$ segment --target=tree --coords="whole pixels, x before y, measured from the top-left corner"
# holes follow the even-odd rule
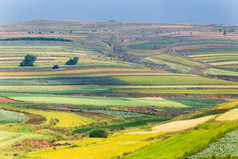
[[[33,63],[36,61],[37,57],[36,56],[27,54],[24,58],[25,58],[20,64],[21,67],[26,66],[30,66],[31,67],[35,65]]]
[[[105,130],[97,129],[92,131],[91,131],[89,135],[90,138],[107,138],[108,134]]]
[[[78,63],[78,59],[80,58],[76,57],[72,58],[74,59],[71,58],[64,64],[69,65],[76,65]]]
[[[224,36],[227,35],[227,31],[225,29],[223,33]]]

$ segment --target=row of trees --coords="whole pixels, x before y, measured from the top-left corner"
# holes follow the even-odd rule
[[[33,55],[28,54],[28,55],[25,56],[24,59],[20,64],[21,67],[26,67],[24,66],[33,67],[34,65],[34,63],[37,59],[37,57]],[[78,57],[73,57],[75,58],[71,58],[64,64],[69,65],[75,65],[77,64],[79,59]],[[59,67],[58,65],[54,65],[53,68],[54,69],[58,69]]]
[[[14,38],[0,39],[0,41],[53,41],[68,42],[72,42],[72,40],[60,38],[53,38],[39,37],[20,37],[18,38]]]

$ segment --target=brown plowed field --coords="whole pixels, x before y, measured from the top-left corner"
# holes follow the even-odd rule
[[[234,45],[220,44],[208,44],[204,45],[193,45],[179,46],[174,47],[175,50],[179,50],[194,49],[209,48],[238,48],[238,45]]]
[[[19,103],[17,101],[3,97],[0,97],[0,103]]]

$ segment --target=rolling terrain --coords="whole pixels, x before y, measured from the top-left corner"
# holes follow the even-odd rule
[[[20,159],[33,158],[59,159],[60,158],[159,158],[163,159],[182,158],[238,158],[237,142],[228,142],[237,137],[238,119],[237,120],[238,96],[238,27],[225,25],[199,25],[154,23],[104,22],[57,21],[33,20],[14,24],[0,25],[0,158],[16,158]],[[32,67],[23,67],[19,66],[26,55],[34,55],[37,59]],[[107,138],[89,137],[92,131],[98,129],[105,130],[108,134]],[[78,62],[74,65],[66,65],[66,61],[78,56]],[[229,151],[225,148],[228,144],[233,148]],[[224,147],[221,151],[216,151],[215,147]]]

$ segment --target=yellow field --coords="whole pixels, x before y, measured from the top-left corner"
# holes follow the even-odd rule
[[[104,139],[100,138],[86,138],[82,140],[75,143],[75,146],[68,146],[56,147],[56,149],[49,148],[49,149],[26,154],[27,157],[39,158],[56,159],[68,159],[72,158],[83,159],[90,159],[88,158],[97,159],[108,159],[119,156],[122,157],[124,153],[127,153],[132,152],[156,142],[154,139],[154,141],[150,140],[144,140],[151,137],[159,136],[161,134],[147,134],[145,135],[126,135],[112,136],[108,138]]]
[[[95,121],[92,119],[86,118],[73,113],[64,112],[52,111],[46,111],[33,109],[13,107],[4,107],[12,110],[16,110],[24,112],[32,113],[33,114],[37,114],[42,116],[46,118],[44,125],[50,125],[53,121],[55,122],[54,126],[57,127],[72,127],[89,124]]]
[[[218,109],[222,109],[233,108],[237,106],[238,106],[238,100],[236,99],[232,100],[228,100],[232,102],[226,103],[221,104],[216,107]]]
[[[231,110],[221,115],[216,118],[216,121],[233,121],[238,120],[238,109],[235,109]]]

